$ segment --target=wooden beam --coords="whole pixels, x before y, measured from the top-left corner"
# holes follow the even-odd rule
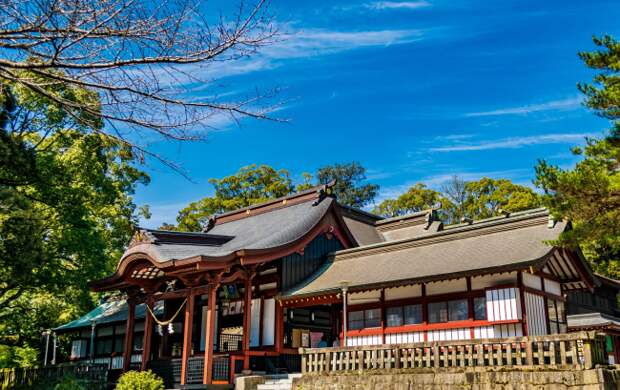
[[[128,315],[126,323],[126,328],[124,349],[123,356],[123,372],[129,371],[131,362],[131,358],[133,350],[133,342],[135,314],[135,301],[131,298],[127,300],[128,308]]]
[[[189,357],[191,356],[193,323],[195,295],[192,289],[189,289],[189,293],[187,297],[187,301],[185,305],[185,315],[183,335],[183,346],[181,368],[181,385],[185,385],[187,378],[187,368]]]
[[[216,307],[217,289],[220,284],[209,285],[208,298],[208,306],[205,330],[205,353],[203,377],[203,384],[212,384],[213,362],[213,347],[215,327]]]
[[[154,321],[152,316],[147,309],[145,316],[145,322],[143,344],[143,348],[141,364],[141,370],[143,371],[147,369],[149,358],[150,360],[151,349],[152,333]],[[154,302],[152,298],[149,298],[145,304],[152,310],[154,306]]]

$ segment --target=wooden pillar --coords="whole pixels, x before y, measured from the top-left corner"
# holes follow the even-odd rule
[[[471,294],[472,290],[472,280],[471,276],[467,276],[469,277],[466,277],[466,284],[468,296],[467,300],[468,306],[468,320],[470,321],[474,321],[475,319],[474,304],[475,299],[474,298]],[[473,339],[475,338],[475,334],[474,327],[470,327],[469,330],[470,334],[470,338]]]
[[[519,271],[517,274],[517,284],[519,292],[520,302],[522,317],[522,330],[523,336],[528,336],[527,316],[526,311],[525,296],[524,292],[523,273],[524,271]]]
[[[203,384],[212,384],[213,362],[213,347],[215,327],[216,305],[217,289],[219,285],[210,283],[208,291],[208,306],[205,330],[205,352],[204,367]]]
[[[382,344],[386,344],[386,338],[385,331],[387,324],[387,317],[385,301],[385,289],[381,289],[380,292],[380,306],[381,313],[380,311],[381,321],[381,327],[382,335],[381,333],[382,340]]]
[[[193,327],[194,309],[195,295],[191,287],[187,296],[187,301],[185,305],[185,314],[183,334],[183,346],[181,368],[181,385],[186,385],[187,373],[188,361],[192,351],[192,335]]]
[[[133,350],[133,344],[135,313],[135,301],[131,298],[127,299],[128,309],[128,315],[126,323],[125,340],[124,346],[123,361],[123,372],[129,371],[131,362],[131,358]]]
[[[428,307],[428,302],[426,299],[426,284],[422,283],[421,286],[422,308],[422,321],[423,325],[427,325],[429,321],[428,316],[429,318]],[[424,342],[428,342],[428,331],[426,330],[424,331],[423,332],[423,338]]]
[[[243,366],[244,370],[250,370],[250,344],[251,322],[251,312],[252,290],[252,282],[251,278],[247,278],[244,284],[245,291],[244,292],[244,306],[243,329],[243,344],[242,342],[244,359]]]
[[[275,316],[275,348],[276,352],[280,353],[282,349],[283,345],[284,329],[284,323],[283,312],[282,301],[276,301]]]
[[[145,312],[145,323],[144,328],[143,349],[141,363],[141,370],[143,371],[147,369],[148,362],[150,358],[151,350],[152,333],[154,321],[153,318],[148,309]],[[146,303],[147,307],[153,310],[154,304],[152,297],[149,297]]]

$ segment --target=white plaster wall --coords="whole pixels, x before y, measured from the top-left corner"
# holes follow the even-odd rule
[[[433,295],[467,291],[467,283],[465,277],[460,279],[430,283],[426,284],[426,295]]]
[[[463,340],[467,340],[471,338],[470,328],[457,328],[455,329],[433,330],[427,332],[427,341],[440,341]]]
[[[542,290],[541,280],[540,276],[531,274],[526,272],[522,272],[523,278],[523,284],[528,287],[538,290]]]
[[[421,285],[417,284],[419,285],[403,286],[404,287],[389,288],[385,290],[385,300],[393,300],[410,298],[421,297]]]
[[[552,280],[546,279],[544,279],[544,281],[545,291],[550,293],[553,294],[560,296],[562,295],[561,287],[560,283],[557,282]]]
[[[348,303],[351,305],[363,304],[367,303],[380,302],[381,290],[372,290],[368,291],[348,294]]]
[[[477,290],[488,288],[490,287],[508,284],[515,283],[517,282],[517,272],[512,272],[510,273],[499,274],[485,275],[476,277],[472,277],[471,281],[472,283],[472,289]]]
[[[383,344],[383,339],[381,335],[371,335],[367,336],[361,336],[347,337],[347,346],[355,346],[374,345],[378,345]]]
[[[406,332],[404,333],[400,333],[386,334],[385,339],[387,344],[398,344],[411,343],[424,342],[424,332]]]

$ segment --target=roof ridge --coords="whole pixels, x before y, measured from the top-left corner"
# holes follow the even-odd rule
[[[326,194],[328,189],[332,187],[335,183],[330,181],[330,183],[318,185],[305,190],[263,202],[215,215],[215,225],[223,224],[255,215],[263,212],[252,212],[262,209],[268,209],[263,211],[264,212],[278,208],[288,207],[306,201],[317,199]]]
[[[474,224],[470,225],[456,227],[448,230],[442,230],[429,234],[397,240],[382,242],[343,250],[335,252],[333,256],[335,261],[354,258],[365,255],[365,252],[383,251],[387,252],[400,249],[403,247],[429,245],[441,241],[450,241],[459,239],[491,234],[503,231],[539,225],[543,223],[542,217],[547,217],[548,213],[538,213],[519,215],[515,217],[506,217],[481,225]],[[544,223],[549,219],[545,218]]]
[[[494,222],[500,220],[506,220],[511,218],[529,215],[542,214],[542,213],[549,214],[548,209],[544,207],[540,207],[538,208],[528,209],[515,212],[507,212],[504,214],[471,221],[471,223],[461,223],[446,225],[443,230],[450,229],[454,229],[466,226],[479,225]]]
[[[416,218],[430,214],[439,209],[436,208],[430,208],[416,212],[394,217],[387,218],[377,221],[376,224],[377,226],[384,225],[388,225],[392,223],[403,221]]]

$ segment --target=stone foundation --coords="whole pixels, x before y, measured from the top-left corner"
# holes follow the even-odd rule
[[[294,380],[292,389],[297,390],[408,390],[420,389],[443,390],[461,389],[484,390],[499,389],[503,390],[514,389],[584,389],[588,390],[601,389],[620,389],[620,371],[613,367],[584,370],[523,369],[507,368],[425,369],[384,371],[380,370],[351,372],[347,373],[327,373],[305,374],[300,378]]]

